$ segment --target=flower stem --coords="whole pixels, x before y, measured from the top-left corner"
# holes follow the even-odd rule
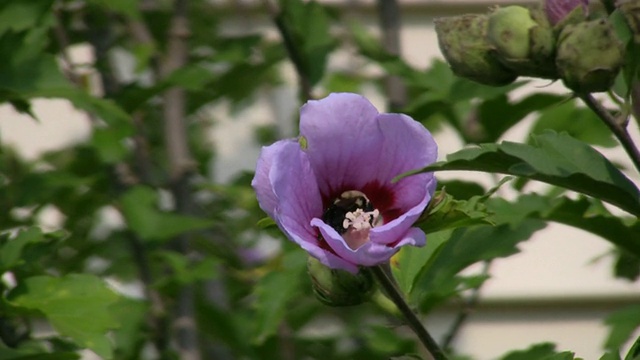
[[[398,308],[400,312],[404,317],[407,323],[417,336],[421,342],[426,348],[435,360],[446,360],[447,358],[443,351],[431,336],[415,314],[405,301],[400,291],[395,285],[392,280],[382,266],[381,264],[377,266],[371,267],[371,271],[388,296]]]
[[[626,124],[620,122],[604,107],[592,95],[587,93],[588,94],[577,94],[585,103],[605,124],[609,128],[619,141],[632,161],[638,171],[640,172],[640,152],[630,136],[626,128]]]

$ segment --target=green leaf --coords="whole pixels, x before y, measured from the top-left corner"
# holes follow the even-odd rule
[[[90,0],[90,2],[103,7],[109,11],[121,13],[134,19],[138,19],[141,17],[139,9],[140,5],[140,0]]]
[[[120,208],[127,223],[131,229],[143,239],[149,241],[164,241],[186,232],[191,231],[205,229],[210,227],[214,224],[212,220],[198,218],[160,211],[157,207],[158,200],[156,192],[150,188],[142,186],[137,186],[132,188],[120,197]]]
[[[606,353],[602,355],[599,359],[600,360],[621,360],[620,356],[618,352],[606,352]]]
[[[483,186],[475,182],[472,182],[460,180],[438,180],[438,190],[446,189],[446,192],[451,195],[456,199],[464,200],[469,199],[474,196],[480,196],[485,194],[486,190]]]
[[[614,275],[618,278],[627,279],[625,280],[633,281],[637,280],[640,275],[640,256],[623,250],[618,252],[614,266]]]
[[[109,127],[107,128],[100,128],[94,129],[91,140],[92,144],[105,163],[114,164],[125,159],[130,151],[127,147],[125,141],[129,134],[127,127]]]
[[[146,301],[121,297],[118,302],[109,307],[110,312],[117,320],[120,326],[112,332],[115,346],[114,359],[133,359],[138,358],[138,353],[147,339],[145,329],[149,307]]]
[[[31,351],[20,351],[9,348],[5,348],[4,346],[0,345],[0,360],[73,360],[80,359],[80,355],[76,353],[70,352],[41,353],[35,353]]]
[[[428,235],[426,246],[422,248],[405,246],[401,248],[400,252],[392,260],[394,276],[400,288],[406,295],[412,291],[415,280],[424,267],[429,267],[431,262],[435,259],[435,255],[439,252],[441,248],[451,236],[452,230],[445,230]]]
[[[19,32],[31,29],[37,27],[43,23],[47,15],[51,15],[50,12],[54,0],[31,0],[29,1],[9,1],[3,2],[0,6],[0,37],[7,31]]]
[[[511,102],[506,94],[501,95],[484,101],[477,107],[477,119],[481,126],[481,136],[477,136],[472,139],[475,142],[495,142],[510,128],[522,120],[531,113],[548,107],[561,101],[563,97],[557,95],[538,93],[530,95],[515,103]],[[610,133],[606,130],[605,133]]]
[[[44,240],[44,237],[40,229],[36,227],[32,227],[25,230],[21,230],[15,238],[9,240],[0,247],[0,269],[5,271],[22,263],[22,252],[25,246],[31,243],[39,242]]]
[[[477,262],[490,260],[495,258],[508,256],[519,252],[517,244],[530,238],[532,234],[546,226],[543,222],[532,220],[526,220],[514,228],[506,225],[498,226],[478,226],[467,228],[456,228],[444,245],[440,247],[435,258],[422,267],[416,279],[410,296],[413,302],[418,304],[422,310],[429,310],[435,305],[457,293],[457,286],[463,282],[455,276],[468,266]]]
[[[263,344],[269,337],[275,333],[286,314],[294,296],[300,289],[302,278],[306,268],[307,257],[303,255],[296,249],[285,254],[281,268],[276,271],[272,271],[268,273],[258,281],[255,288],[256,298],[255,307],[256,315],[254,321],[255,326],[253,342],[258,345]]]
[[[284,39],[291,42],[290,46],[294,46],[301,57],[297,60],[300,64],[305,75],[307,76],[311,86],[317,84],[323,77],[328,56],[331,50],[335,48],[337,42],[330,30],[330,18],[328,13],[323,6],[314,1],[305,2],[298,0],[281,0],[281,14],[275,21],[287,28],[292,35],[292,39]]]
[[[634,331],[640,327],[640,305],[632,305],[616,311],[611,314],[605,319],[605,323],[610,327],[609,333],[605,345],[605,349],[612,351],[618,351],[630,338]]]
[[[570,352],[556,352],[555,348],[555,344],[549,343],[543,343],[539,344],[536,344],[525,350],[519,350],[510,352],[499,360],[574,360],[574,354]]]
[[[118,300],[118,296],[100,279],[94,276],[85,274],[73,274],[58,278],[49,276],[37,276],[26,279],[10,292],[7,299],[11,305],[42,312],[54,327],[61,335],[70,337],[79,345],[92,350],[101,357],[108,359],[112,358],[112,346],[107,336],[108,331],[117,327],[118,323],[110,311],[110,306]]]
[[[626,355],[624,360],[639,360],[640,358],[640,337],[638,337]]]
[[[163,277],[155,286],[160,287],[173,286],[177,285],[180,286],[203,280],[210,280],[216,278],[218,273],[217,268],[218,262],[212,258],[205,258],[199,261],[195,262],[186,255],[170,251],[161,251],[153,255],[162,263],[169,267],[172,271],[171,275]]]
[[[269,217],[265,217],[261,219],[256,224],[259,228],[264,229],[272,227],[277,226],[276,222],[272,219]]]
[[[640,221],[613,216],[601,203],[596,200],[583,197],[575,200],[566,197],[552,198],[534,194],[529,194],[519,197],[515,202],[509,202],[503,199],[491,199],[486,205],[494,214],[492,219],[497,222],[516,225],[526,218],[532,218],[556,222],[575,227],[595,234],[631,253],[640,256],[640,243],[636,240],[640,238]]]
[[[475,225],[488,224],[493,224],[489,218],[490,214],[484,205],[485,196],[475,196],[468,200],[456,200],[448,194],[440,192],[435,194],[432,204],[436,205],[427,209],[427,214],[422,216],[418,223],[419,227],[427,234],[443,230]]]
[[[530,132],[534,134],[540,134],[547,130],[553,130],[557,132],[566,132],[571,136],[577,139],[590,144],[606,147],[612,147],[617,145],[612,133],[596,115],[590,109],[582,107],[577,107],[574,99],[543,110],[540,116],[536,121]]]
[[[594,149],[566,134],[557,134],[553,132],[532,136],[532,145],[504,141],[499,144],[482,144],[476,148],[464,149],[448,156],[446,162],[439,162],[420,170],[404,174],[399,177],[427,171],[468,170],[515,175],[540,181],[592,196],[619,207],[636,216],[640,216],[640,193],[635,185],[607,159]]]

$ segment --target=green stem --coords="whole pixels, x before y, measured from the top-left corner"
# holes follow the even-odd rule
[[[447,358],[443,351],[431,336],[418,318],[405,301],[399,289],[394,284],[392,279],[387,274],[381,265],[371,267],[371,271],[387,295],[395,304],[400,312],[404,317],[408,325],[414,332],[435,360],[446,360]]]
[[[619,141],[637,169],[640,173],[640,152],[633,141],[624,125],[622,124],[590,94],[577,94],[585,103],[605,124]]]

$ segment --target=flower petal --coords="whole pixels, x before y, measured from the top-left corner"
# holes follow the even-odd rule
[[[420,216],[430,201],[435,190],[436,184],[435,178],[433,178],[426,185],[422,184],[423,191],[418,190],[415,192],[422,192],[423,196],[421,201],[405,212],[398,217],[380,226],[376,227],[371,230],[370,237],[371,241],[378,244],[385,244],[387,245],[395,243],[400,240],[402,236],[406,233]],[[407,197],[412,194],[406,194]]]
[[[370,241],[355,250],[351,249],[340,234],[337,233],[333,228],[326,224],[321,219],[315,218],[311,222],[312,225],[318,228],[322,236],[327,243],[335,252],[340,257],[354,264],[365,266],[371,266],[386,262],[399,250],[385,245],[374,243]]]
[[[402,114],[380,114],[377,118],[380,130],[384,134],[381,153],[378,162],[379,169],[378,178],[382,184],[388,184],[394,177],[411,170],[419,169],[433,163],[437,160],[437,146],[430,132],[421,124]],[[394,207],[403,212],[407,211],[422,201],[427,192],[432,194],[435,189],[435,179],[433,173],[423,173],[407,177],[392,185],[394,196]]]
[[[273,187],[269,178],[269,174],[273,167],[274,158],[291,144],[296,144],[295,140],[291,139],[286,140],[281,140],[267,147],[262,147],[260,155],[258,159],[254,177],[252,180],[251,184],[255,191],[257,196],[257,199],[262,210],[266,212],[271,218],[275,217],[275,210],[277,206],[277,198],[273,191]]]
[[[380,114],[367,99],[355,94],[333,94],[322,100],[308,102],[301,110],[300,132],[307,140],[307,151],[318,181],[322,195],[329,198],[337,196],[339,192],[354,189],[358,190],[387,188],[391,190],[392,203],[384,204],[399,213],[407,211],[422,201],[429,190],[423,186],[433,179],[433,174],[420,174],[403,179],[394,185],[390,181],[399,174],[426,166],[437,160],[437,146],[432,136],[421,124],[402,114]],[[373,202],[374,196],[367,194]]]
[[[318,180],[321,193],[325,196],[335,196],[335,191],[342,191],[345,186],[356,188],[364,186],[368,181],[374,179],[377,172],[378,160],[382,138],[382,134],[377,128],[374,120],[378,113],[375,107],[365,98],[357,94],[343,93],[334,93],[321,100],[307,102],[301,109],[300,126],[300,132],[307,140],[307,151]]]
[[[300,245],[303,249],[329,267],[344,269],[354,273],[358,271],[357,266],[342,259],[329,251],[321,248],[317,235],[317,230],[310,226],[309,219],[322,215],[322,200],[319,193],[317,183],[306,154],[301,149],[297,142],[288,140],[282,143],[278,151],[274,152],[270,160],[271,164],[268,176],[272,191],[273,198],[267,198],[268,202],[275,199],[276,205],[274,212],[274,218],[278,225],[288,238]]]

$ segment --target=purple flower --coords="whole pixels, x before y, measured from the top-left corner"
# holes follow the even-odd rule
[[[252,184],[256,192],[260,206],[278,225],[285,235],[327,266],[356,273],[359,266],[371,266],[384,263],[404,245],[424,246],[426,238],[423,231],[412,226],[430,201],[436,186],[436,180],[431,172],[407,177],[395,183],[391,181],[396,176],[410,170],[421,168],[434,162],[437,156],[437,147],[431,135],[421,124],[402,114],[380,114],[367,99],[357,94],[337,93],[320,100],[307,102],[301,109],[299,139],[282,140],[262,149]]]
[[[554,25],[562,20],[572,11],[579,6],[583,6],[583,13],[586,14],[588,9],[588,0],[544,0],[544,11],[551,24]]]

